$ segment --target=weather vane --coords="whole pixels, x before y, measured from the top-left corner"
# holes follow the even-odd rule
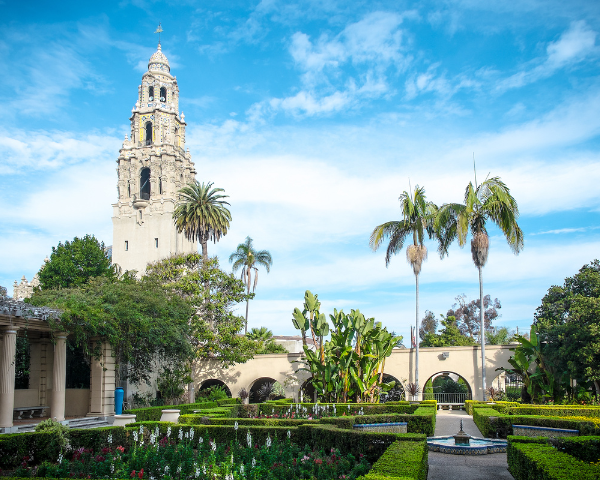
[[[161,26],[161,24],[160,22],[155,32],[153,33],[158,33],[159,35],[159,46],[161,42],[160,39],[160,35],[162,31],[163,33],[163,30]]]

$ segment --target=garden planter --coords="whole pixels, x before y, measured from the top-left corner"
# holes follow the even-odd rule
[[[178,423],[178,419],[180,415],[180,410],[172,409],[174,410],[162,410],[162,413],[160,421],[165,421],[169,422]]]
[[[134,423],[136,420],[136,415],[132,414],[123,414],[119,415],[115,415],[114,420],[113,426],[124,426],[130,423]]]

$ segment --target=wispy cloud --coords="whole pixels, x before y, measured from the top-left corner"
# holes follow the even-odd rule
[[[600,50],[596,45],[597,32],[592,29],[584,20],[572,22],[569,29],[565,31],[557,41],[548,44],[545,57],[536,59],[530,63],[538,66],[527,68],[503,80],[497,85],[496,90],[502,92],[514,88],[518,88],[551,76],[558,70],[572,66],[590,57],[599,55]]]

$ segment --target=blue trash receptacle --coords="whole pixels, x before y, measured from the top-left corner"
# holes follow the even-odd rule
[[[120,415],[122,414],[122,410],[124,397],[124,392],[123,388],[119,388],[121,387],[115,389],[115,414]]]

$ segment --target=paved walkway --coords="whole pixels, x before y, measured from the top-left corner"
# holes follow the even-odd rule
[[[451,479],[470,480],[514,480],[508,469],[506,454],[501,453],[484,455],[452,455],[435,452],[429,452],[429,469],[428,480],[447,480]],[[448,411],[440,410],[437,414],[435,436],[452,435],[458,432],[460,425],[460,420],[463,420],[463,430],[473,436],[481,437],[482,435],[473,421],[472,417],[463,411]]]

